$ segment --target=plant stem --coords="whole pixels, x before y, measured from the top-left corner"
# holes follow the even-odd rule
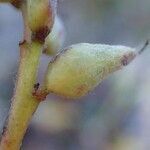
[[[50,2],[49,0],[41,1],[43,0],[37,1],[36,0],[36,4],[34,0],[0,0],[0,2],[9,2],[17,8],[22,11],[22,14],[24,22],[24,41],[20,45],[20,61],[15,92],[13,98],[9,114],[8,119],[3,132],[0,145],[0,150],[19,150],[25,133],[28,126],[30,120],[33,114],[36,110],[40,102],[46,98],[48,92],[44,89],[39,90],[39,84],[35,84],[36,82],[37,72],[40,58],[46,37],[49,32],[51,27],[53,23],[53,17],[52,7],[49,8]],[[41,23],[41,19],[43,20],[46,16],[46,24]],[[44,12],[42,16],[40,15],[42,8]],[[37,17],[34,11],[39,13]],[[37,29],[35,31],[35,27],[39,24]]]
[[[36,75],[39,62],[40,55],[41,53],[42,45],[37,42],[33,42],[32,44],[23,43],[20,47],[21,52],[20,59],[20,64],[18,74],[18,78],[17,82],[15,95],[14,95],[10,111],[7,125],[2,137],[0,148],[2,150],[19,150],[23,137],[28,126],[28,124],[40,101],[37,101],[37,100],[32,94],[36,80]]]
[[[31,41],[31,32],[28,26],[27,19],[27,13],[26,2],[24,2],[21,8],[24,21],[24,40],[25,41],[20,44],[20,60],[18,73],[16,87],[11,106],[7,122],[4,128],[0,145],[0,150],[19,150],[22,143],[23,138],[27,128],[30,120],[33,114],[37,108],[40,102],[36,97],[37,96],[33,96],[34,88],[34,86],[36,82],[37,72],[40,58],[43,46],[43,43],[41,43],[37,41]]]

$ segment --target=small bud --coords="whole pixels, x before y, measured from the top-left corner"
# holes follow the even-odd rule
[[[62,22],[58,16],[56,17],[55,18],[55,19],[53,27],[51,32],[48,36],[45,41],[45,47],[43,53],[47,54],[48,55],[53,55],[57,53],[58,53],[62,46],[64,42],[65,37],[65,33],[64,30],[65,30]]]
[[[45,84],[48,91],[60,95],[67,97],[73,98],[77,98],[82,96],[84,95],[95,88],[103,79],[113,72],[122,68],[127,65],[134,59],[137,54],[137,52],[133,48],[122,46],[114,46],[98,44],[93,44],[84,43],[80,44],[72,45],[65,50],[63,51],[49,64],[46,76]]]
[[[53,24],[55,10],[54,12],[54,4],[56,0],[27,0],[27,4],[28,20],[29,26],[32,32],[34,33],[33,38],[35,38],[39,40],[43,41],[49,33]]]

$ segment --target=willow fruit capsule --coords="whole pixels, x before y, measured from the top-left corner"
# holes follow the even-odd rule
[[[62,46],[64,42],[65,36],[65,30],[62,22],[58,16],[56,17],[55,18],[55,19],[53,27],[51,32],[48,36],[45,41],[45,47],[43,53],[47,54],[48,55],[53,55],[57,53],[58,53]]]
[[[28,19],[28,23],[31,30],[34,33],[33,37],[39,40],[44,41],[46,37],[50,31],[53,24],[54,17],[55,11],[55,7],[54,5],[56,0],[27,0],[27,5]]]
[[[83,96],[87,93],[92,90],[106,77],[110,74],[117,70],[118,70],[129,64],[135,57],[137,53],[136,53],[135,49],[129,47],[121,46],[114,46],[99,44],[94,44],[82,43],[80,44],[72,45],[60,53],[49,65],[47,71],[45,82],[47,90],[56,94],[71,98],[77,98]]]

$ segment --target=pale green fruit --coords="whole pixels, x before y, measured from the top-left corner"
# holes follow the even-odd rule
[[[43,52],[48,55],[53,55],[57,53],[58,53],[62,46],[64,42],[65,37],[65,33],[64,29],[65,30],[62,22],[58,16],[56,16],[55,19],[53,27],[51,32],[48,36],[45,41],[45,47]]]
[[[52,2],[49,0],[27,0],[27,4],[28,20],[29,26],[33,32],[41,32],[39,31],[43,32],[47,30],[47,28],[48,28],[52,27],[54,14],[53,13]]]
[[[94,44],[82,43],[80,44],[72,45],[65,50],[60,53],[49,65],[47,71],[45,83],[47,88],[48,92],[52,92],[59,95],[66,96],[64,97],[76,98],[80,97],[84,95],[95,88],[103,79],[113,72],[122,68],[127,65],[130,61],[134,59],[137,53],[136,53],[135,49],[129,47],[121,46],[114,46],[99,44]]]

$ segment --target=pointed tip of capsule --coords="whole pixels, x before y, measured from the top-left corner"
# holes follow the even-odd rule
[[[132,59],[133,61],[135,57],[142,54],[148,47],[150,44],[150,40],[146,40],[146,41],[142,47],[141,49],[137,50],[135,48],[135,50],[128,53],[124,55],[123,56],[122,61],[121,61],[123,66],[127,66],[131,61],[132,63]]]
[[[146,41],[143,46],[138,52],[138,54],[142,54],[147,48],[150,44],[150,40],[149,39],[147,40]]]

